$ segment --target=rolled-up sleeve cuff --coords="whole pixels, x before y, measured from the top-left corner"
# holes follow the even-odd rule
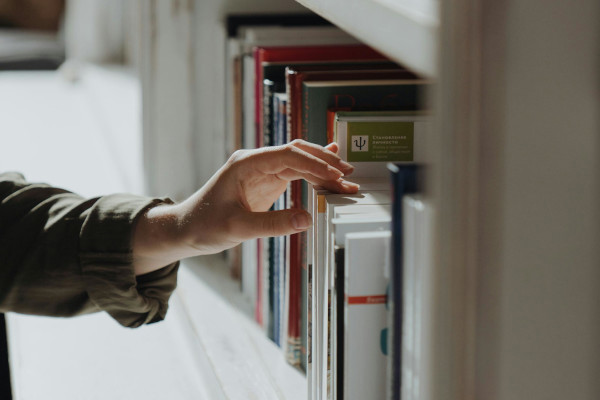
[[[136,277],[133,269],[132,236],[136,221],[147,209],[160,204],[173,203],[168,199],[149,199],[145,197],[128,195],[111,195],[99,199],[86,215],[80,234],[80,249],[79,256],[83,281],[90,299],[98,309],[105,311],[121,324],[128,327],[136,327],[164,319],[168,308],[168,301],[177,284],[177,274],[179,263],[173,263],[153,272]]]

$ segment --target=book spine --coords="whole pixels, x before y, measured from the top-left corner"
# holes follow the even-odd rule
[[[273,115],[272,111],[273,107],[274,82],[270,80],[266,79],[263,82],[262,112],[262,118],[263,122],[262,126],[263,140],[263,146],[272,146],[274,141],[273,140]]]
[[[418,181],[417,172],[419,168],[415,165],[399,165],[392,169],[392,250],[392,267],[390,271],[390,296],[388,296],[388,309],[390,317],[388,339],[388,349],[389,353],[388,364],[388,385],[387,398],[391,400],[400,400],[402,391],[402,329],[403,313],[402,290],[404,285],[403,278],[403,269],[404,241],[402,228],[403,224],[403,215],[402,198],[407,194],[416,193],[418,189],[417,185]]]
[[[254,89],[255,105],[254,120],[256,136],[256,147],[258,148],[263,146],[263,141],[262,112],[263,86],[262,84],[263,78],[262,66],[264,51],[258,48],[253,51],[255,67],[255,84]]]
[[[381,232],[360,232],[348,233],[345,240],[345,296],[344,307],[345,313],[344,345],[344,398],[349,400],[384,399],[386,391],[385,384],[386,359],[385,348],[382,344],[382,335],[386,328],[385,294],[387,283],[383,273],[389,260],[387,253],[390,249],[390,231]]]
[[[344,290],[345,266],[345,250],[342,246],[335,249],[335,279],[334,302],[334,334],[335,342],[333,348],[333,365],[334,377],[333,381],[334,399],[344,399],[344,383],[343,379],[344,369],[344,305],[345,292]]]
[[[287,358],[290,363],[295,366],[300,366],[301,360],[301,337],[300,333],[301,329],[302,301],[302,247],[305,242],[305,233],[291,235],[289,243],[290,249],[289,275],[290,279],[289,294],[289,314],[288,337],[288,347]],[[293,181],[290,186],[291,200],[291,208],[303,208],[302,198],[303,182],[297,181]],[[291,136],[292,140],[299,138]]]
[[[299,109],[298,104],[299,104],[296,99],[297,95],[297,91],[295,82],[297,77],[297,73],[289,68],[286,68],[286,74],[285,78],[287,99],[287,116],[286,127],[287,133],[289,137],[286,137],[286,142],[290,142],[295,128],[292,124],[297,121]]]
[[[317,195],[314,252],[314,264],[313,268],[315,272],[315,305],[316,323],[314,329],[313,337],[314,343],[313,348],[317,357],[313,357],[313,368],[315,368],[315,382],[317,398],[323,399],[327,392],[327,360],[325,356],[327,349],[327,305],[326,301],[328,292],[327,287],[327,275],[324,268],[326,253],[325,255],[326,211],[325,196],[321,194]]]

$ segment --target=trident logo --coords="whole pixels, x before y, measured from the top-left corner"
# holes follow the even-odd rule
[[[355,152],[364,152],[368,151],[368,136],[366,135],[355,135],[357,136],[352,136],[352,151]]]
[[[361,137],[361,138],[354,140],[355,146],[360,150],[367,144],[366,140]]]

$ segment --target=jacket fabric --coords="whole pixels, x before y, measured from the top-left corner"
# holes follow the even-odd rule
[[[133,270],[132,236],[136,221],[148,208],[163,203],[173,203],[168,199],[155,199],[127,194],[119,194],[87,199],[68,191],[43,184],[28,183],[19,173],[2,173],[0,177],[0,311],[51,316],[68,317],[100,311],[105,311],[121,324],[130,328],[164,319],[168,308],[168,301],[176,286],[179,263],[174,263],[156,271],[136,277]]]

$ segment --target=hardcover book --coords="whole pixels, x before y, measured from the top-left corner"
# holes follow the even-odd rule
[[[335,269],[334,259],[333,226],[332,221],[335,209],[339,207],[362,205],[390,204],[391,200],[388,191],[374,191],[372,192],[360,192],[354,195],[332,194],[324,194],[322,200],[325,209],[324,222],[324,227],[317,227],[318,230],[323,230],[323,234],[316,237],[317,250],[324,253],[317,256],[317,265],[313,267],[319,274],[317,284],[317,295],[321,302],[317,306],[321,308],[320,313],[321,318],[320,325],[321,330],[317,332],[322,350],[319,368],[321,383],[321,393],[325,393],[328,399],[334,389],[331,385],[332,348],[333,328],[333,304]]]
[[[385,264],[390,261],[387,255],[390,250],[390,232],[372,232],[350,233],[346,236],[345,253],[344,350],[344,379],[343,400],[385,399],[386,367],[386,352],[385,343],[382,338],[387,327],[386,311],[385,307],[387,282],[384,276]]]
[[[355,278],[348,276],[345,270],[344,251],[347,234],[359,232],[379,232],[384,231],[389,232],[391,224],[391,216],[389,212],[369,212],[370,205],[363,206],[355,206],[355,208],[361,207],[366,208],[363,213],[344,214],[332,220],[334,242],[333,246],[334,256],[334,275],[332,295],[332,315],[331,322],[332,338],[330,366],[331,374],[331,386],[333,398],[345,398],[344,389],[346,385],[344,381],[345,351],[344,345],[345,335],[344,319],[345,311],[344,307],[345,289],[345,279]]]
[[[404,257],[405,247],[403,231],[404,219],[402,200],[405,195],[417,193],[419,189],[418,182],[418,172],[419,168],[417,165],[389,164],[388,166],[391,172],[393,205],[392,210],[392,267],[390,271],[390,286],[388,300],[389,319],[388,348],[388,387],[387,394],[389,399],[400,400],[402,391],[402,338],[404,271]]]
[[[432,370],[431,359],[432,338],[434,314],[433,307],[435,296],[434,275],[432,266],[433,220],[433,208],[425,199],[418,195],[405,195],[402,201],[404,222],[403,227],[404,236],[403,287],[402,355],[401,400],[415,400],[431,397]]]
[[[421,113],[407,112],[337,112],[335,118],[334,139],[338,144],[340,157],[354,166],[353,177],[389,177],[389,172],[386,166],[387,162],[409,162],[425,160],[425,151],[427,139],[427,134],[430,128],[430,118]]]
[[[275,47],[257,47],[254,51],[256,90],[255,94],[257,99],[255,109],[255,118],[257,126],[257,132],[261,132],[263,122],[261,114],[262,85],[258,83],[263,81],[263,63],[284,62],[291,64],[302,62],[329,62],[337,60],[375,60],[373,59],[385,60],[384,56],[367,46],[363,45],[339,45],[331,46],[323,45],[321,46],[297,46]],[[259,137],[257,143],[259,148],[262,144]]]

